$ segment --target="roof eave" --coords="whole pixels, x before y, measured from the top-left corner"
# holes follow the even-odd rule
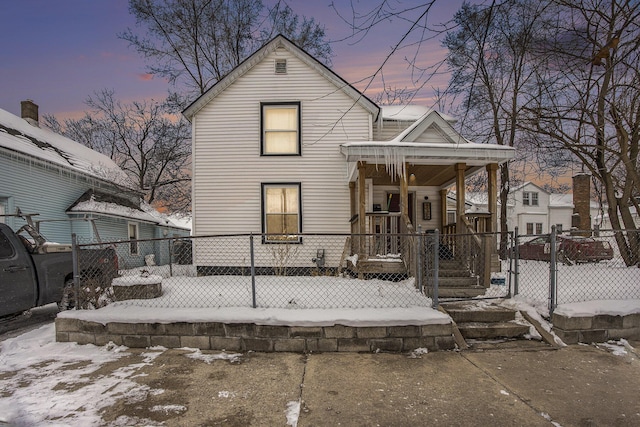
[[[480,147],[465,147],[458,145],[451,147],[446,147],[424,144],[419,146],[403,145],[341,145],[341,152],[346,158],[347,162],[366,161],[378,161],[385,158],[383,150],[402,151],[407,162],[429,164],[451,164],[465,162],[472,164],[477,163],[504,163],[514,158],[515,150],[510,147],[499,147],[493,146],[484,148]]]

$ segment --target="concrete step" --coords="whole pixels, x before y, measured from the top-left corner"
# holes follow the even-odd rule
[[[459,303],[443,303],[442,305],[448,314],[453,318],[456,323],[479,322],[483,323],[494,322],[506,322],[515,320],[516,312],[514,310],[495,305],[485,305],[479,306],[472,302],[461,302]]]
[[[529,325],[524,325],[519,323],[513,322],[492,322],[488,323],[484,322],[474,322],[460,323],[457,325],[462,335],[466,339],[481,339],[504,338],[514,338],[523,336],[529,332]]]

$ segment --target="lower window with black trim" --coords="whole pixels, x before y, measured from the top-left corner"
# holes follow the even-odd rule
[[[301,224],[301,187],[300,183],[271,183],[267,184],[262,184],[262,192],[263,232],[266,234],[263,241],[272,243],[285,242],[300,242]]]

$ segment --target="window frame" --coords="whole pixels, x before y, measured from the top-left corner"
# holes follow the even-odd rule
[[[301,139],[301,102],[297,101],[293,101],[289,102],[260,102],[260,155],[268,157],[275,156],[302,156],[301,145],[302,147]],[[271,153],[266,151],[266,140],[265,136],[267,131],[265,129],[265,110],[270,107],[282,108],[289,107],[295,107],[297,111],[296,148],[296,152],[286,153],[287,152],[279,153]]]
[[[534,223],[532,222],[527,222],[526,225],[526,234],[529,235],[533,235],[534,227]]]
[[[302,232],[302,187],[300,182],[269,182],[265,183],[261,183],[261,211],[262,233],[262,243],[273,244],[302,243],[302,238],[300,235]],[[269,239],[267,227],[267,211],[266,207],[267,199],[267,188],[296,188],[297,190],[298,201],[297,212],[297,220],[298,230],[295,234],[296,238],[279,240],[273,239]]]
[[[136,256],[140,255],[139,246],[137,240],[139,240],[139,223],[135,222],[127,222],[127,237],[130,242],[129,247],[129,254]],[[135,236],[136,237],[132,238],[131,233],[131,228],[133,225],[135,232]]]
[[[539,206],[539,193],[537,192],[525,191],[527,192],[523,192],[523,206]]]

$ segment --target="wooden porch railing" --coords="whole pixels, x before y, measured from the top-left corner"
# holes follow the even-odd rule
[[[456,224],[449,224],[443,228],[442,239],[442,244],[446,245],[453,258],[460,261],[469,269],[471,273],[478,277],[480,285],[488,288],[490,285],[491,273],[491,265],[492,255],[495,250],[493,242],[494,236],[487,233],[490,216],[487,214],[473,214],[463,218],[462,224],[464,229],[458,230]]]
[[[396,212],[375,212],[366,214],[366,236],[356,236],[352,241],[351,245],[353,253],[359,253],[367,257],[376,257],[397,256],[401,259],[406,270],[410,274],[415,274],[415,265],[414,258],[415,254],[414,247],[415,241],[414,237],[415,229],[411,223],[407,215]],[[359,228],[358,223],[360,219],[359,218],[352,222],[352,232],[356,235]],[[358,242],[362,238],[363,244],[361,248]]]

